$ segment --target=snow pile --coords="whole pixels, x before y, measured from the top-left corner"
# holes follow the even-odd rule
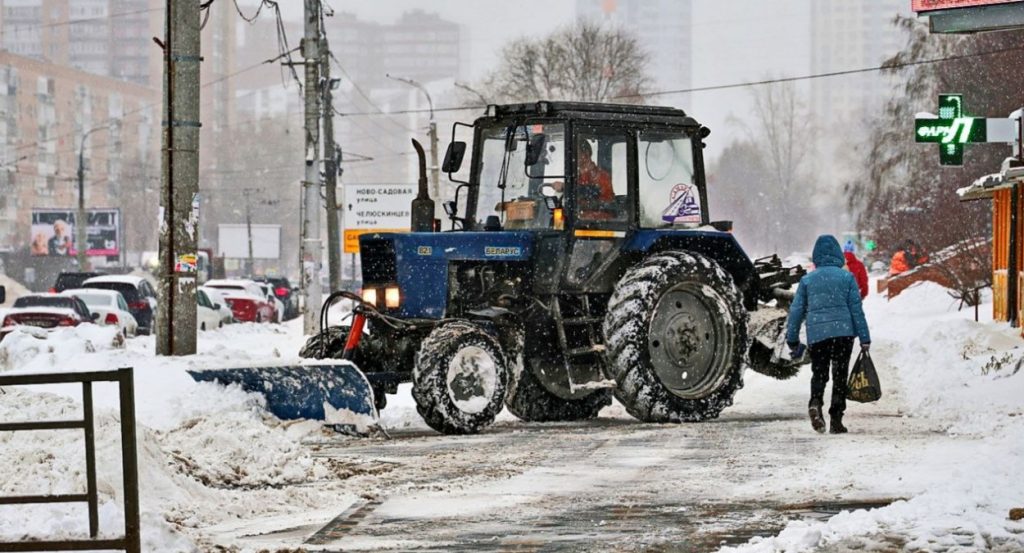
[[[235,325],[200,334],[199,354],[177,358],[153,357],[153,337],[132,338],[120,347],[109,346],[102,333],[80,327],[42,341],[29,335],[12,335],[0,345],[0,354],[6,355],[3,369],[10,373],[81,371],[134,367],[144,551],[172,552],[214,548],[205,541],[206,529],[230,520],[250,520],[265,516],[304,514],[327,508],[339,513],[358,497],[339,486],[340,476],[326,460],[315,457],[301,442],[324,435],[319,423],[312,421],[280,421],[263,411],[263,397],[230,387],[194,382],[184,370],[298,361],[280,350],[296,351],[303,340],[300,330],[273,325]],[[83,493],[85,486],[82,431],[0,433],[0,466],[17,467],[16,471],[0,471],[0,494]],[[101,507],[101,536],[117,536],[123,531],[123,503],[117,386],[111,383],[93,386],[96,407],[98,488]],[[0,540],[80,538],[87,535],[87,518],[81,505],[0,507]],[[9,388],[0,397],[0,421],[73,419],[81,417],[79,384]]]
[[[970,434],[985,437],[984,445],[975,450],[972,464],[956,466],[949,475],[930,475],[942,478],[942,486],[932,484],[916,497],[877,509],[842,512],[825,522],[795,521],[774,538],[756,538],[739,547],[725,547],[722,551],[752,553],[848,550],[968,551],[1024,551],[1024,523],[1008,521],[1009,509],[1024,506],[1024,482],[1019,473],[1024,464],[1024,415],[1019,398],[1024,397],[1024,343],[1017,329],[990,320],[992,304],[983,304],[979,310],[988,321],[973,322],[973,309],[956,312],[956,304],[941,286],[927,282],[913,286],[890,303],[875,294],[864,303],[875,342],[871,354],[883,372],[884,401],[897,402],[904,415],[933,421],[952,435]],[[923,451],[921,455],[943,455],[942,449]]]
[[[0,371],[17,368],[23,372],[30,372],[33,368],[40,372],[52,370],[53,365],[74,365],[83,354],[123,348],[125,342],[117,327],[91,324],[83,324],[75,327],[59,327],[52,329],[44,329],[27,326],[16,326],[0,343]]]

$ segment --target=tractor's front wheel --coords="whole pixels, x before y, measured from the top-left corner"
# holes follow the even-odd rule
[[[505,395],[507,372],[505,355],[498,340],[478,325],[467,321],[457,321],[437,327],[423,340],[416,358],[413,374],[413,395],[419,413],[430,427],[445,434],[471,434],[491,424],[502,408]]]
[[[618,283],[611,297],[604,324],[604,333],[611,372],[617,384],[614,394],[632,416],[647,422],[701,421],[717,417],[724,408],[731,405],[734,394],[742,385],[742,373],[747,345],[747,313],[744,307],[742,295],[730,276],[715,261],[691,252],[669,251],[653,255],[628,271]]]

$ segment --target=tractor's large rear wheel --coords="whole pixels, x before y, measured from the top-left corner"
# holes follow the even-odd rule
[[[513,371],[505,402],[510,412],[522,420],[540,422],[567,421],[577,421],[595,418],[603,407],[611,404],[611,393],[607,390],[596,390],[579,398],[567,399],[561,398],[546,389],[533,371],[543,369],[536,365],[545,362],[535,357],[532,361],[524,361]]]
[[[413,395],[419,413],[430,427],[445,434],[465,434],[474,433],[491,424],[503,407],[507,377],[505,354],[498,340],[478,325],[467,321],[457,321],[437,327],[424,339],[417,355],[413,375]]]
[[[628,271],[618,283],[610,300],[604,324],[604,332],[611,373],[617,384],[614,394],[632,416],[647,422],[701,421],[717,417],[724,408],[731,405],[734,394],[742,385],[742,373],[747,345],[747,315],[741,294],[730,276],[715,261],[691,252],[671,251],[653,255]]]

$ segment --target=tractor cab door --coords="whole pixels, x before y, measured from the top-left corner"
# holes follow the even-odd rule
[[[635,151],[633,134],[630,130],[619,127],[588,124],[575,124],[572,138],[572,146],[565,203],[569,217],[569,255],[564,277],[565,289],[586,293],[599,293],[610,292],[615,282],[621,244],[634,219],[631,197],[633,173],[629,168],[635,166]]]

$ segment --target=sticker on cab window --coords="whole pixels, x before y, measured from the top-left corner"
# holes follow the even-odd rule
[[[671,224],[701,223],[701,208],[697,194],[696,186],[689,184],[676,184],[672,189],[670,193],[669,206],[663,213],[662,220]]]

